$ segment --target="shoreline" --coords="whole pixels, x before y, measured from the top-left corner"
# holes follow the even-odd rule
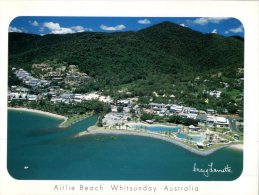
[[[232,144],[234,145],[230,145],[229,147],[236,150],[243,150],[243,144]]]
[[[20,111],[25,112],[30,112],[34,113],[48,116],[56,118],[65,120],[65,121],[69,118],[61,115],[60,115],[44,111],[33,109],[25,108],[9,107],[8,106],[8,110]],[[62,124],[64,122],[63,120]]]
[[[198,155],[205,156],[209,155],[217,151],[226,147],[230,147],[233,145],[223,145],[207,150],[199,150],[190,146],[187,145],[179,140],[179,141],[175,139],[170,138],[157,133],[151,133],[140,131],[124,130],[120,130],[104,129],[99,127],[93,126],[91,126],[85,131],[79,133],[74,136],[76,138],[82,137],[83,136],[100,134],[104,134],[123,135],[130,135],[147,137],[161,140],[166,141],[173,144],[185,149],[193,153]]]
[[[95,126],[91,126],[85,131],[79,132],[78,134],[74,135],[74,138],[76,138],[89,135],[102,134],[124,135],[129,135],[147,137],[161,140],[166,141],[173,144],[183,148],[189,151],[198,155],[205,156],[209,155],[217,151],[226,147],[228,147],[237,150],[243,150],[243,144],[238,143],[234,144],[222,145],[215,148],[210,149],[203,151],[205,150],[199,150],[190,146],[189,146],[182,141],[173,138],[167,137],[161,134],[154,132],[149,132],[141,130],[125,130],[109,129],[105,129],[102,127],[98,127],[94,125]],[[26,108],[8,107],[8,110],[20,111],[25,112],[30,112],[43,115],[52,117],[65,120],[58,125],[59,128],[65,128],[61,126],[68,120],[68,117],[39,110]],[[131,123],[134,124],[141,124],[139,123]],[[152,127],[152,124],[147,125]],[[169,127],[165,125],[164,125],[160,125],[163,126]]]

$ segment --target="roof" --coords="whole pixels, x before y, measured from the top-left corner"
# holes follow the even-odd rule
[[[206,121],[207,119],[207,115],[203,114],[201,115],[197,115],[196,118],[197,120]]]
[[[164,106],[164,104],[154,103],[149,103],[149,105],[154,106]]]
[[[201,146],[204,147],[205,145],[201,142],[197,142],[197,146]]]
[[[216,122],[221,123],[228,123],[228,119],[224,117],[216,117]]]

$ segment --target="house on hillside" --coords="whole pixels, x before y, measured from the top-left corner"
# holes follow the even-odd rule
[[[208,91],[208,94],[211,96],[218,98],[220,97],[222,92],[217,90],[212,90],[214,91]]]
[[[44,80],[40,80],[40,81],[41,86],[45,86],[43,87],[48,86],[49,86],[51,82],[43,79]]]
[[[26,100],[28,95],[27,93],[20,93],[14,92],[16,93],[12,92],[8,92],[8,99],[9,101],[16,100]]]
[[[16,87],[14,91],[17,92],[28,93],[30,90],[29,89],[25,87],[19,87],[21,86],[17,87]]]
[[[50,101],[53,103],[58,103],[62,102],[63,99],[59,97],[52,97]]]
[[[208,115],[213,115],[217,113],[214,109],[207,109],[206,111]]]
[[[178,113],[182,112],[183,108],[183,106],[175,105],[175,104],[171,106],[170,105],[169,112],[172,113]]]
[[[27,97],[28,101],[37,101],[38,99],[37,95],[28,95]]]
[[[39,68],[37,69],[48,68],[49,66],[49,64],[46,64],[43,63],[39,64],[34,64],[33,63],[32,68]]]

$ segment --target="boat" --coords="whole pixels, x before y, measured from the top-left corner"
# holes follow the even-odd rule
[[[30,169],[29,168],[29,166],[24,166],[24,170]]]

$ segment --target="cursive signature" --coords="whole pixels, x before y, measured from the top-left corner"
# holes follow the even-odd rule
[[[209,177],[210,173],[230,173],[232,172],[231,168],[228,164],[226,165],[222,168],[216,168],[213,163],[214,162],[209,163],[206,168],[200,168],[198,167],[196,161],[193,166],[193,170],[191,171],[198,173],[202,173],[205,177]]]

